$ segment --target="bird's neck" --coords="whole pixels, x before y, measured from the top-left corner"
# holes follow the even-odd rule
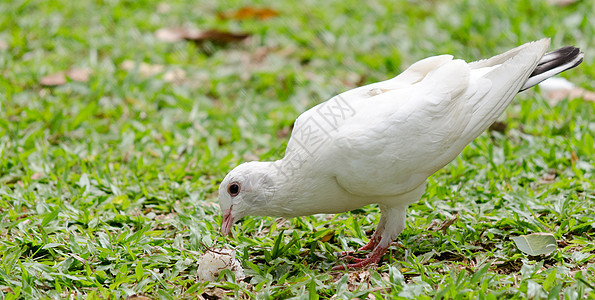
[[[281,217],[293,217],[306,214],[301,210],[309,211],[313,208],[307,208],[319,195],[318,189],[315,178],[319,177],[305,169],[303,164],[295,164],[296,161],[282,159],[268,163],[267,172],[272,179],[271,184],[274,185],[274,192],[262,210],[255,213],[261,215]]]
[[[270,216],[292,217],[324,213],[336,213],[348,211],[371,203],[369,199],[364,199],[349,193],[339,186],[335,177],[328,170],[310,165],[308,161],[300,165],[286,159],[271,162],[269,173],[274,180],[275,188],[275,193],[263,214]]]

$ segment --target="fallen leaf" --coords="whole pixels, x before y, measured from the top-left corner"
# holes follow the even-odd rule
[[[91,73],[91,70],[86,68],[74,68],[67,71],[66,72],[66,76],[72,80],[74,81],[83,82],[87,82]]]
[[[137,63],[133,61],[129,60],[125,60],[120,64],[120,68],[126,71],[131,71],[136,69],[141,76],[148,77],[156,75],[165,72],[163,75],[163,81],[171,83],[182,83],[186,78],[186,73],[183,69],[177,68],[173,68],[166,71],[166,67],[162,65],[156,64],[151,64],[143,62]]]
[[[32,174],[30,178],[33,180],[37,180],[43,177],[44,175],[44,173],[40,172],[35,172],[37,173]]]
[[[171,28],[162,28],[156,31],[155,34],[156,38],[163,41],[172,43],[183,40],[188,36],[192,36],[200,33],[200,31],[193,29],[189,29],[182,27],[173,27]]]
[[[163,80],[167,82],[174,83],[181,83],[185,80],[186,76],[186,72],[183,70],[178,68],[174,68],[176,69],[168,70],[163,76]]]
[[[560,90],[552,91],[547,94],[547,97],[552,100],[557,102],[561,101],[565,99],[571,99],[582,98],[587,101],[595,102],[595,92],[590,91],[579,87],[567,90]]]
[[[571,151],[571,164],[574,165],[575,165],[578,160],[579,160],[577,154],[573,151]]]
[[[351,272],[349,272],[349,283],[365,282],[366,280],[370,275],[369,271],[366,269],[363,269],[359,270],[354,270]]]
[[[498,260],[494,262],[493,263],[496,273],[501,274],[510,274],[515,273],[520,271],[521,267],[523,264],[521,260],[522,259],[514,259],[516,260],[512,260],[504,261]]]
[[[207,289],[201,296],[205,298],[206,299],[224,299],[228,298],[226,290],[223,289],[218,287],[214,287],[214,288]]]
[[[89,75],[91,74],[91,70],[84,68],[72,68],[72,69],[51,74],[45,76],[40,79],[40,84],[44,86],[57,86],[66,84],[67,80],[67,77],[74,81],[85,82],[89,80]]]
[[[458,220],[458,214],[457,214],[452,218],[448,219],[443,222],[439,228],[439,230],[440,230],[445,234],[447,229]]]
[[[544,81],[539,84],[540,89],[544,92],[545,97],[552,106],[565,99],[571,99],[582,98],[587,101],[595,101],[595,92],[579,87],[577,87],[571,82],[564,78],[558,77],[553,77]]]
[[[557,242],[553,234],[547,233],[534,233],[527,235],[523,235],[516,237],[511,238],[514,242],[518,249],[524,253],[529,255],[534,256],[545,254],[549,254],[557,249]]]
[[[133,61],[129,60],[126,60],[120,64],[120,68],[121,68],[126,71],[130,71],[135,69],[138,68],[138,73],[143,76],[147,76],[146,77],[155,75],[162,72],[163,71],[165,67],[162,65],[155,64],[157,65],[155,65],[142,62],[139,64]]]
[[[249,37],[251,35],[248,33],[234,33],[225,31],[215,30],[207,30],[199,33],[195,35],[189,35],[185,38],[198,44],[201,44],[205,42],[211,42],[219,44],[224,44],[234,42],[238,42],[243,40]]]
[[[348,284],[347,286],[349,291],[354,291],[358,289],[359,283],[363,283],[369,281],[370,276],[370,272],[366,269],[362,269],[360,270],[353,270],[349,272],[348,277]],[[351,299],[355,299],[357,298],[353,298]],[[335,298],[330,298],[333,299]]]
[[[133,296],[129,296],[125,299],[128,300],[149,300],[153,299],[148,297],[137,295],[131,295]]]
[[[62,85],[66,83],[66,77],[64,72],[59,72],[53,74],[47,75],[41,78],[40,80],[40,84],[44,86],[55,86]]]
[[[201,44],[205,42],[211,42],[221,44],[242,41],[251,35],[248,33],[233,33],[225,31],[215,30],[214,29],[203,31],[181,27],[174,27],[170,28],[163,28],[156,31],[155,34],[156,38],[163,41],[171,43],[183,40],[187,40],[192,41],[198,44]]]
[[[331,240],[334,236],[334,231],[331,231],[329,232],[320,238],[320,241],[323,242],[327,242]]]
[[[447,250],[439,253],[435,256],[433,257],[437,260],[442,261],[465,261],[465,256],[459,253]]]
[[[499,121],[495,121],[491,126],[490,124],[489,130],[499,132],[501,133],[505,133],[508,125],[506,122]]]
[[[539,180],[539,183],[542,184],[550,184],[556,181],[557,173],[556,174],[555,170],[549,170],[547,173],[543,174]]]
[[[579,1],[577,0],[547,0],[548,4],[553,5],[554,5],[562,7],[570,5],[575,3]]]
[[[218,13],[218,17],[221,19],[233,19],[237,20],[254,19],[264,20],[278,16],[279,14],[278,12],[270,8],[258,8],[246,6],[234,11],[228,12]]]

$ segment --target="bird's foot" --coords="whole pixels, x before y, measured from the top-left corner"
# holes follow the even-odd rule
[[[377,248],[376,247],[380,241],[381,238],[380,235],[374,234],[374,236],[370,239],[368,243],[362,247],[358,249],[358,251],[362,251],[371,250],[375,248]]]
[[[349,269],[366,267],[366,266],[377,263],[379,262],[382,256],[382,254],[381,254],[377,256],[373,256],[363,259],[361,259],[353,257],[351,258],[356,262],[352,264],[340,265],[333,267],[332,270],[336,271]]]
[[[342,259],[354,261],[355,263],[345,265],[341,265],[333,267],[332,270],[344,270],[352,268],[361,268],[373,264],[378,263],[386,251],[388,247],[384,248],[380,247],[376,247],[369,255],[366,259],[362,259],[351,256],[347,256]]]
[[[366,251],[374,249],[378,244],[380,240],[380,235],[374,235],[369,241],[367,244],[359,248],[357,251]],[[355,252],[356,251],[344,251],[340,253],[340,256],[347,256],[343,258],[345,258],[349,257],[349,256]]]

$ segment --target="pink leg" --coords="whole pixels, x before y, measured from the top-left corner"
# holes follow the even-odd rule
[[[382,216],[377,229],[369,243],[360,249],[366,250],[373,247],[373,249],[365,259],[354,258],[350,256],[344,257],[344,259],[350,259],[355,263],[344,265],[336,266],[331,269],[334,270],[345,270],[351,268],[361,268],[373,264],[378,263],[386,252],[390,244],[402,231],[405,227],[406,212],[407,206],[403,206],[385,207],[381,206],[382,212]],[[419,190],[423,193],[423,188]]]
[[[338,266],[333,267],[332,270],[344,270],[350,268],[360,268],[378,262],[381,258],[388,248],[388,243],[385,242],[386,246],[381,246],[380,243],[382,239],[382,235],[385,229],[387,219],[385,214],[382,214],[377,228],[370,240],[366,245],[358,249],[358,251],[373,250],[367,256],[366,258],[357,258],[349,255],[342,258],[355,263],[351,264]]]
[[[381,239],[382,231],[385,229],[382,227],[378,227],[369,241],[366,245],[358,249],[358,251],[372,250],[373,249],[377,246]]]
[[[389,247],[381,247],[379,244],[369,255],[367,258],[363,259],[355,258],[351,257],[354,262],[353,264],[341,265],[333,267],[332,270],[345,270],[351,268],[360,268],[379,262],[382,257],[388,248]],[[345,257],[348,258],[350,257]]]
[[[362,251],[371,250],[375,248],[377,246],[381,239],[382,233],[384,232],[386,221],[386,217],[383,215],[381,215],[381,218],[378,224],[377,228],[367,244],[358,249],[358,251]],[[348,257],[344,257],[344,259],[351,259],[355,261],[359,260],[361,259],[350,256],[346,256]],[[350,251],[345,251],[340,254],[343,255],[348,255],[352,253],[354,253]]]

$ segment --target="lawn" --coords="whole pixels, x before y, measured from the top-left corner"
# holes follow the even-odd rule
[[[264,217],[247,217],[233,227],[233,238],[219,234],[221,215],[217,201],[218,184],[229,170],[243,161],[281,159],[294,121],[300,113],[342,91],[394,76],[420,58],[445,53],[470,61],[491,56],[528,41],[550,36],[553,48],[574,44],[585,52],[584,64],[561,75],[579,86],[591,90],[595,76],[594,1],[580,1],[563,7],[542,1],[432,1],[428,0],[316,1],[126,1],[110,0],[76,1],[13,0],[0,3],[0,299],[35,298],[117,299],[131,296],[168,299],[187,298],[362,298],[449,298],[464,299],[531,298],[566,299],[595,298],[595,103],[577,97],[551,106],[539,88],[520,94],[501,118],[499,128],[481,135],[453,162],[430,178],[425,196],[408,210],[407,227],[377,267],[346,272],[329,271],[340,262],[335,252],[356,249],[366,243],[380,217],[375,205],[338,215],[319,215],[286,220]],[[218,281],[202,282],[197,279],[197,261],[207,250],[234,249],[247,278],[235,278],[231,272],[223,272]],[[516,247],[511,237],[538,232],[554,234],[558,247],[551,255],[527,256]],[[181,27],[238,34],[203,35],[193,40],[165,40],[155,33],[162,29]]]

